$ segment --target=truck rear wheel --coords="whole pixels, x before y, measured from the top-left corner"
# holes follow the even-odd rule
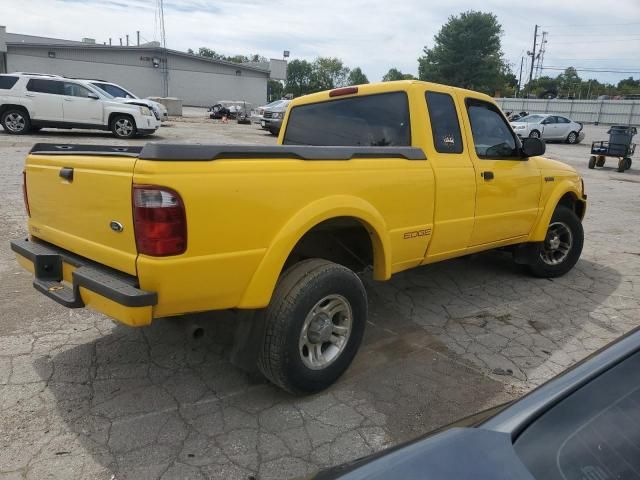
[[[545,278],[549,278],[561,276],[571,270],[580,257],[583,246],[584,238],[583,228],[580,220],[574,212],[568,208],[560,205],[556,208],[549,225],[545,241],[536,245],[528,268],[534,276]]]
[[[278,283],[271,302],[265,313],[265,334],[257,366],[269,380],[285,390],[295,394],[317,392],[328,387],[336,381],[350,365],[361,343],[367,317],[367,295],[361,280],[354,272],[343,266],[321,259],[312,259],[297,263],[285,272]]]

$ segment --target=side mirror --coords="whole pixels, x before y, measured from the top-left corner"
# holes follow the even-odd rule
[[[92,98],[90,99],[98,100],[100,98],[97,94],[93,93],[89,93],[87,96],[87,98]]]
[[[546,150],[546,144],[542,139],[538,138],[522,138],[522,152],[524,157],[529,157],[543,155]]]

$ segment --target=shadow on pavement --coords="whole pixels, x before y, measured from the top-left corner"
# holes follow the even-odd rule
[[[87,343],[69,343],[55,353],[36,359],[35,367],[55,399],[58,413],[74,436],[65,447],[71,461],[98,464],[118,479],[169,478],[274,479],[307,475],[315,469],[348,461],[416,436],[480,410],[514,398],[513,386],[517,394],[557,373],[587,353],[584,323],[589,323],[589,335],[618,335],[603,311],[611,307],[609,297],[621,280],[616,270],[584,260],[567,276],[557,280],[533,279],[522,274],[503,252],[491,252],[405,272],[386,284],[367,281],[370,298],[370,320],[362,349],[346,375],[328,391],[304,398],[292,396],[232,366],[228,359],[235,317],[229,312],[210,314],[205,336],[197,342],[185,338],[179,319],[158,321],[144,330],[117,326],[107,334]]]

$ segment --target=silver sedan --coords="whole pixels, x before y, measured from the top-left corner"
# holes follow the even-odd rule
[[[541,138],[547,140],[565,141],[571,144],[578,143],[583,140],[585,135],[582,129],[582,124],[573,121],[563,116],[551,114],[532,114],[511,123],[512,128],[519,137]]]

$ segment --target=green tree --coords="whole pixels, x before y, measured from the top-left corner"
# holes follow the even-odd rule
[[[559,90],[559,82],[557,77],[553,78],[549,76],[542,76],[529,82],[523,89],[538,98],[541,98],[546,96],[557,97]]]
[[[350,71],[343,63],[341,59],[330,57],[319,57],[312,63],[312,79],[311,86],[314,91],[318,91],[327,90],[347,85],[348,76]]]
[[[503,57],[500,38],[503,32],[495,14],[474,11],[468,11],[456,16],[450,16],[447,22],[434,38],[433,47],[424,46],[424,55],[418,59],[420,79],[476,90],[491,94],[504,87],[505,76],[510,70]]]
[[[414,75],[408,74],[404,74],[396,68],[390,68],[388,72],[383,76],[382,81],[384,82],[402,80],[408,80],[415,79]]]
[[[225,56],[221,54],[219,54],[213,50],[206,47],[200,47],[197,55],[204,57],[205,57],[218,60],[224,60]]]
[[[558,83],[559,85],[560,95],[570,97],[576,97],[577,99],[578,94],[577,93],[580,89],[582,84],[582,80],[574,67],[569,67],[557,77]]]
[[[270,79],[267,84],[268,100],[269,102],[280,99],[284,96],[284,88],[283,84],[279,81]]]
[[[312,86],[313,68],[312,64],[305,60],[297,60],[297,59],[289,62],[287,66],[287,79],[285,85],[285,93],[290,93],[297,97],[312,92]]]
[[[360,67],[356,67],[350,71],[347,81],[348,85],[356,85],[367,84],[370,82],[366,76],[362,71]]]

